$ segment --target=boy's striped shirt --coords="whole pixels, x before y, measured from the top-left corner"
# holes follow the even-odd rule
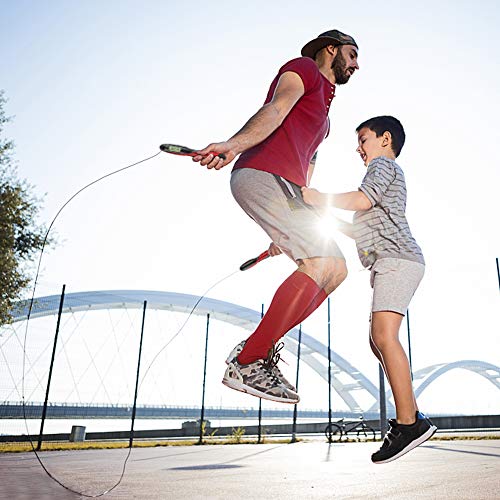
[[[412,235],[405,215],[406,203],[406,187],[403,171],[395,161],[385,157],[378,157],[371,161],[368,167],[367,172],[359,188],[369,199],[372,204],[372,208],[366,211],[355,212],[353,220],[354,226],[354,235],[360,260],[365,267],[371,267],[375,260],[386,257],[405,259],[425,264],[422,252]]]

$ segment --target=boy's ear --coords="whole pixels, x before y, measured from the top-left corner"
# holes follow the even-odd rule
[[[382,144],[383,147],[389,146],[392,147],[392,135],[389,131],[385,131],[382,136],[383,137]]]

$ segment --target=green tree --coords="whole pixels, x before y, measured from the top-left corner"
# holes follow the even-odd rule
[[[46,230],[44,226],[37,224],[37,217],[42,201],[33,194],[33,188],[27,181],[18,178],[13,158],[14,143],[4,138],[4,126],[11,119],[5,115],[4,106],[6,102],[4,91],[0,90],[0,294],[0,325],[11,322],[11,309],[14,302],[20,298],[22,293],[30,283],[32,264],[37,252],[42,248]]]

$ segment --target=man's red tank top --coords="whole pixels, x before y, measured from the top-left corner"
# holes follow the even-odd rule
[[[233,170],[241,168],[251,168],[276,174],[300,186],[306,185],[309,163],[318,146],[328,134],[329,130],[328,112],[335,92],[335,87],[325,76],[321,74],[316,64],[311,58],[301,57],[288,62],[281,68],[270,87],[264,104],[269,103],[272,99],[279,79],[284,72],[291,71],[297,73],[302,79],[304,86],[304,94],[298,101],[278,128],[267,138],[262,142],[242,153],[236,163]]]

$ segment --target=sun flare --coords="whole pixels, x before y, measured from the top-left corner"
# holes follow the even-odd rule
[[[326,239],[330,239],[334,237],[335,233],[338,229],[336,218],[331,214],[327,213],[322,216],[318,222],[317,227],[322,237]]]

